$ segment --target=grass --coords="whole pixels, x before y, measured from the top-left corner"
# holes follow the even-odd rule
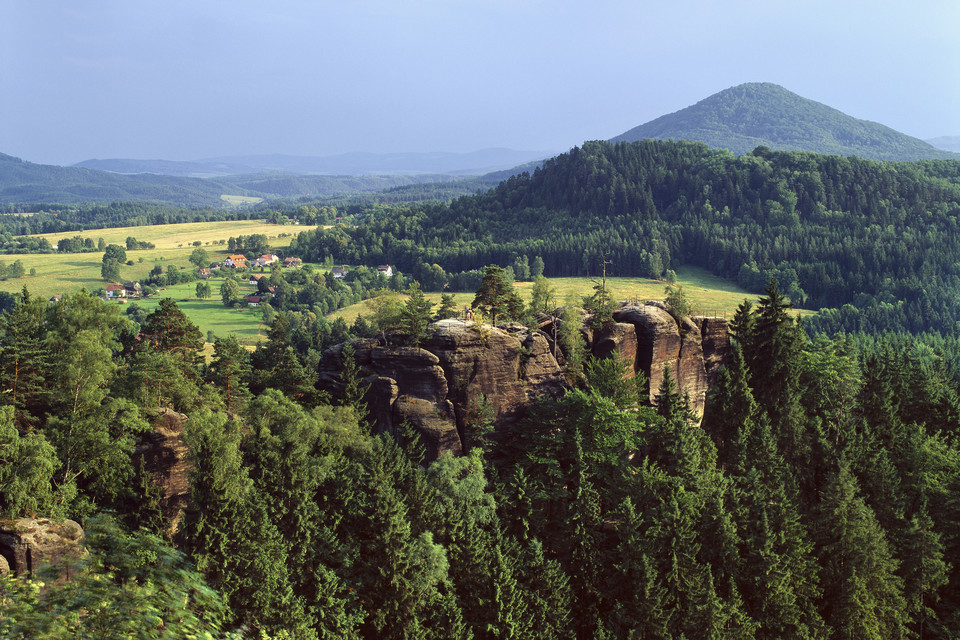
[[[288,246],[289,238],[278,238],[280,233],[295,234],[312,227],[303,227],[292,225],[279,226],[274,224],[268,224],[262,220],[239,220],[235,221],[214,221],[160,225],[124,227],[44,234],[38,234],[32,237],[45,237],[54,247],[60,239],[77,236],[96,240],[101,237],[109,244],[119,244],[124,247],[125,239],[131,236],[140,241],[154,242],[157,249],[187,248],[192,250],[191,244],[195,241],[201,241],[209,251],[217,247],[207,246],[222,240],[241,235],[262,234],[266,235],[274,247]],[[221,246],[226,251],[226,244]]]
[[[237,206],[254,204],[258,204],[263,201],[263,198],[237,195],[223,194],[219,198],[232,206]]]
[[[692,304],[695,315],[705,315],[732,318],[738,306],[747,298],[755,303],[759,296],[745,291],[734,284],[697,267],[679,267],[677,271],[677,284],[681,286]],[[667,282],[642,278],[607,278],[607,284],[615,303],[627,301],[664,300]],[[585,296],[593,294],[594,280],[589,278],[549,278],[550,283],[555,287],[557,304],[561,305],[571,297],[579,301]],[[350,325],[357,316],[368,312],[367,307],[361,302],[328,314],[330,320],[341,317]],[[530,303],[532,282],[516,282],[516,288],[525,302]],[[473,293],[455,293],[455,300],[460,308],[471,305],[474,298]],[[439,302],[440,293],[431,293],[426,296],[432,301]],[[803,317],[816,312],[806,310],[797,310]]]
[[[101,237],[109,244],[125,245],[127,236],[156,244],[156,249],[127,251],[127,259],[134,261],[134,265],[121,265],[121,277],[125,280],[143,280],[157,263],[165,270],[169,264],[192,269],[188,259],[194,248],[191,242],[202,241],[212,260],[222,260],[228,253],[225,245],[206,244],[231,237],[261,233],[266,234],[272,248],[281,248],[289,245],[289,237],[279,238],[278,233],[295,234],[309,227],[269,225],[256,220],[190,223],[117,228],[50,234],[43,234],[54,246],[60,238],[78,235],[96,240]],[[25,284],[33,294],[45,297],[77,291],[82,288],[96,290],[106,286],[100,276],[102,252],[73,254],[0,254],[0,261],[10,264],[17,259],[21,260],[27,273],[35,269],[36,275],[13,280],[0,281],[0,291],[18,292]]]
[[[180,308],[200,330],[205,339],[211,330],[216,337],[224,337],[231,334],[235,335],[243,344],[254,345],[260,340],[265,340],[267,328],[262,323],[262,316],[259,308],[242,307],[240,310],[224,307],[218,296],[219,286],[222,280],[212,279],[210,283],[213,297],[202,301],[195,297],[196,282],[184,283],[167,287],[151,298],[127,302],[127,305],[135,303],[148,312],[153,311],[159,304],[162,298],[172,298]],[[255,292],[255,287],[243,283],[240,290],[244,294]]]

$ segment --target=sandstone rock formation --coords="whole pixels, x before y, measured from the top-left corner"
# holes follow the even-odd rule
[[[613,313],[615,321],[635,326],[637,345],[636,371],[643,371],[649,380],[651,402],[655,399],[663,381],[665,368],[669,368],[679,390],[689,396],[692,408],[698,415],[702,415],[708,390],[716,378],[717,372],[729,347],[726,321],[721,318],[683,318],[679,322],[659,303],[650,302],[642,304],[626,304]],[[603,344],[599,339],[594,347],[594,355],[603,355]]]
[[[150,415],[152,430],[141,435],[134,456],[135,465],[138,459],[143,461],[144,470],[149,474],[153,483],[159,487],[161,493],[160,506],[163,515],[169,526],[168,530],[171,535],[177,531],[184,510],[190,499],[189,475],[193,469],[188,457],[188,448],[183,438],[186,416],[169,409],[163,408]]]
[[[428,338],[421,349],[385,347],[371,341],[355,341],[355,361],[367,374],[365,381],[369,386],[366,397],[375,431],[396,433],[404,420],[417,430],[426,449],[427,459],[433,460],[446,450],[459,455],[463,450],[463,438],[469,413],[483,397],[489,402],[498,426],[513,419],[538,396],[561,394],[565,384],[563,372],[553,355],[545,337],[537,332],[530,333],[523,325],[511,324],[505,329],[450,318],[430,325]],[[342,344],[326,350],[318,373],[320,386],[334,392],[338,391],[342,351]]]
[[[68,567],[67,560],[82,555],[83,531],[79,524],[71,520],[65,520],[59,523],[44,519],[21,518],[16,520],[0,520],[0,574],[10,571],[17,575],[35,571],[43,565],[64,566]],[[68,579],[70,575],[64,574],[61,579]]]
[[[563,367],[564,357],[550,340],[557,314],[540,324],[544,331],[532,331],[514,322],[498,328],[453,318],[432,324],[422,348],[380,346],[378,341],[354,341],[355,361],[363,369],[368,390],[366,398],[375,431],[396,433],[405,421],[418,430],[430,461],[445,451],[462,453],[466,427],[481,400],[486,400],[492,410],[496,427],[515,421],[538,397],[561,395],[567,385]],[[660,303],[625,304],[613,314],[615,321],[595,331],[582,327],[589,351],[596,357],[620,357],[629,360],[633,372],[642,371],[650,381],[650,401],[656,397],[668,365],[681,391],[689,395],[693,410],[702,415],[706,394],[729,347],[725,320],[713,318],[686,318],[678,323]],[[342,344],[326,350],[318,372],[321,387],[338,394],[341,386]]]

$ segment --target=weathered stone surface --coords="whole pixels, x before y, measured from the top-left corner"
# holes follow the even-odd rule
[[[521,345],[527,354],[526,361],[522,363],[522,379],[531,387],[527,389],[528,394],[545,395],[558,395],[562,393],[564,380],[562,369],[553,355],[552,346],[545,335],[539,331],[528,334]]]
[[[592,352],[595,357],[600,358],[616,357],[628,361],[631,365],[629,377],[633,377],[637,368],[638,343],[636,325],[629,323],[618,322],[605,324],[597,333]]]
[[[194,470],[188,456],[188,448],[183,437],[187,417],[170,409],[165,408],[156,411],[149,417],[153,430],[140,435],[134,457],[135,466],[138,459],[142,459],[145,471],[150,474],[151,481],[161,489],[160,505],[162,514],[169,525],[169,531],[171,535],[177,531],[185,507],[189,504],[190,498],[189,474]]]
[[[484,397],[493,411],[495,428],[514,421],[539,397],[561,395],[566,387],[565,372],[549,338],[557,322],[558,313],[543,317],[542,331],[532,331],[514,322],[504,329],[452,318],[430,325],[423,348],[387,348],[368,342],[355,342],[356,359],[370,383],[367,399],[377,430],[395,433],[405,419],[419,431],[430,461],[444,451],[461,452],[464,430],[480,399]],[[598,358],[616,354],[634,363],[633,371],[643,371],[650,380],[652,401],[662,384],[665,367],[669,366],[681,392],[689,394],[694,410],[701,414],[708,387],[728,347],[725,323],[685,319],[679,324],[660,303],[627,304],[613,314],[616,321],[595,332],[582,325],[581,330]],[[338,393],[341,345],[326,350],[319,371],[320,386]],[[701,327],[706,331],[706,342],[701,337]]]
[[[497,418],[514,410],[526,397],[520,383],[520,360],[522,344],[516,337],[490,325],[454,320],[444,320],[433,325],[434,330],[425,347],[437,356],[451,389],[461,401],[467,403],[478,400],[482,394],[491,403]]]
[[[681,339],[678,325],[672,316],[666,311],[658,306],[645,304],[641,305],[629,305],[614,312],[613,317],[617,322],[633,324],[636,328],[637,340],[637,370],[642,370],[649,380],[651,402],[655,399],[663,380],[664,365],[669,365],[673,376],[676,380],[681,344]]]
[[[0,555],[4,561],[0,566],[0,573],[4,573],[2,564],[17,575],[35,571],[44,565],[64,566],[67,560],[78,557],[83,554],[83,531],[79,524],[71,520],[65,520],[59,523],[44,519],[23,518],[15,520],[0,520]],[[69,575],[64,574],[61,579],[68,579]]]
[[[407,421],[417,430],[425,447],[427,460],[433,460],[446,451],[459,456],[463,451],[456,423],[454,407],[448,400],[438,403],[402,395],[393,405],[396,425]]]
[[[707,385],[710,389],[715,385],[720,368],[729,352],[730,344],[727,319],[716,317],[693,317],[700,330],[703,352],[704,366],[707,378]]]
[[[707,382],[703,358],[703,353],[699,328],[690,318],[683,318],[680,324],[681,345],[676,364],[671,366],[679,390],[688,395],[691,407],[698,415],[702,415],[706,400]]]
[[[389,348],[379,347],[371,350],[369,367],[379,375],[391,378],[396,381],[400,394],[442,402],[447,397],[447,384],[437,356],[424,349],[412,348]]]
[[[717,373],[729,348],[726,320],[715,318],[685,318],[679,323],[667,312],[664,304],[657,301],[648,301],[642,304],[627,304],[614,312],[614,319],[619,323],[632,324],[636,330],[637,343],[636,370],[643,371],[650,381],[650,400],[654,401],[662,383],[664,369],[668,366],[680,392],[688,394],[692,409],[698,414],[702,414],[707,393],[716,380]],[[594,351],[595,355],[606,349],[604,338],[599,338]]]
[[[385,376],[371,375],[363,381],[370,386],[364,396],[371,418],[374,422],[373,429],[374,433],[392,432],[394,426],[393,413],[393,405],[399,396],[399,390],[396,380]]]

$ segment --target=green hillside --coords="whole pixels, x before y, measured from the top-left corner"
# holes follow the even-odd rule
[[[448,204],[424,204],[365,217],[354,227],[302,233],[291,242],[291,252],[309,261],[355,264],[392,264],[423,283],[436,281],[434,264],[447,272],[451,287],[465,288],[458,275],[490,264],[515,265],[517,273],[540,258],[546,277],[597,277],[602,262],[609,262],[608,276],[663,278],[666,270],[692,264],[739,283],[745,290],[760,294],[772,276],[792,298],[810,308],[834,309],[816,316],[822,330],[953,330],[960,321],[960,161],[943,160],[894,163],[807,153],[760,150],[740,157],[696,143],[647,140],[631,144],[590,142],[545,162],[540,170],[511,178],[487,193],[458,199]]]
[[[78,203],[128,201],[147,202],[186,207],[225,207],[222,194],[266,198],[286,198],[304,196],[328,197],[370,193],[388,189],[454,179],[448,175],[386,176],[353,176],[299,175],[277,172],[240,175],[214,179],[144,173],[123,174],[80,167],[67,167],[31,163],[8,155],[0,154],[0,204],[38,202],[73,204]]]
[[[883,160],[960,159],[960,155],[951,153],[877,123],[856,119],[826,105],[807,99],[772,83],[747,83],[724,90],[682,110],[658,118],[613,138],[610,142],[631,142],[647,138],[700,141],[714,148],[725,148],[737,154],[745,154],[762,145],[777,150],[791,150]]]

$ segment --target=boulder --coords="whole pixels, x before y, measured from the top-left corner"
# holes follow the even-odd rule
[[[152,427],[151,431],[141,434],[134,455],[134,463],[138,465],[137,460],[142,460],[144,469],[150,476],[152,481],[160,490],[160,508],[168,527],[169,534],[173,535],[178,529],[183,512],[190,500],[190,490],[189,477],[194,468],[188,457],[188,448],[183,437],[187,416],[164,407],[152,413],[149,417]]]
[[[14,520],[0,520],[0,556],[3,560],[0,564],[0,574],[10,571],[17,575],[33,572],[45,565],[57,566],[69,569],[69,560],[79,558],[84,552],[83,545],[83,531],[79,524],[71,520],[67,520],[57,523],[47,519],[22,518]],[[61,579],[65,580],[69,578],[69,573],[63,573]]]

